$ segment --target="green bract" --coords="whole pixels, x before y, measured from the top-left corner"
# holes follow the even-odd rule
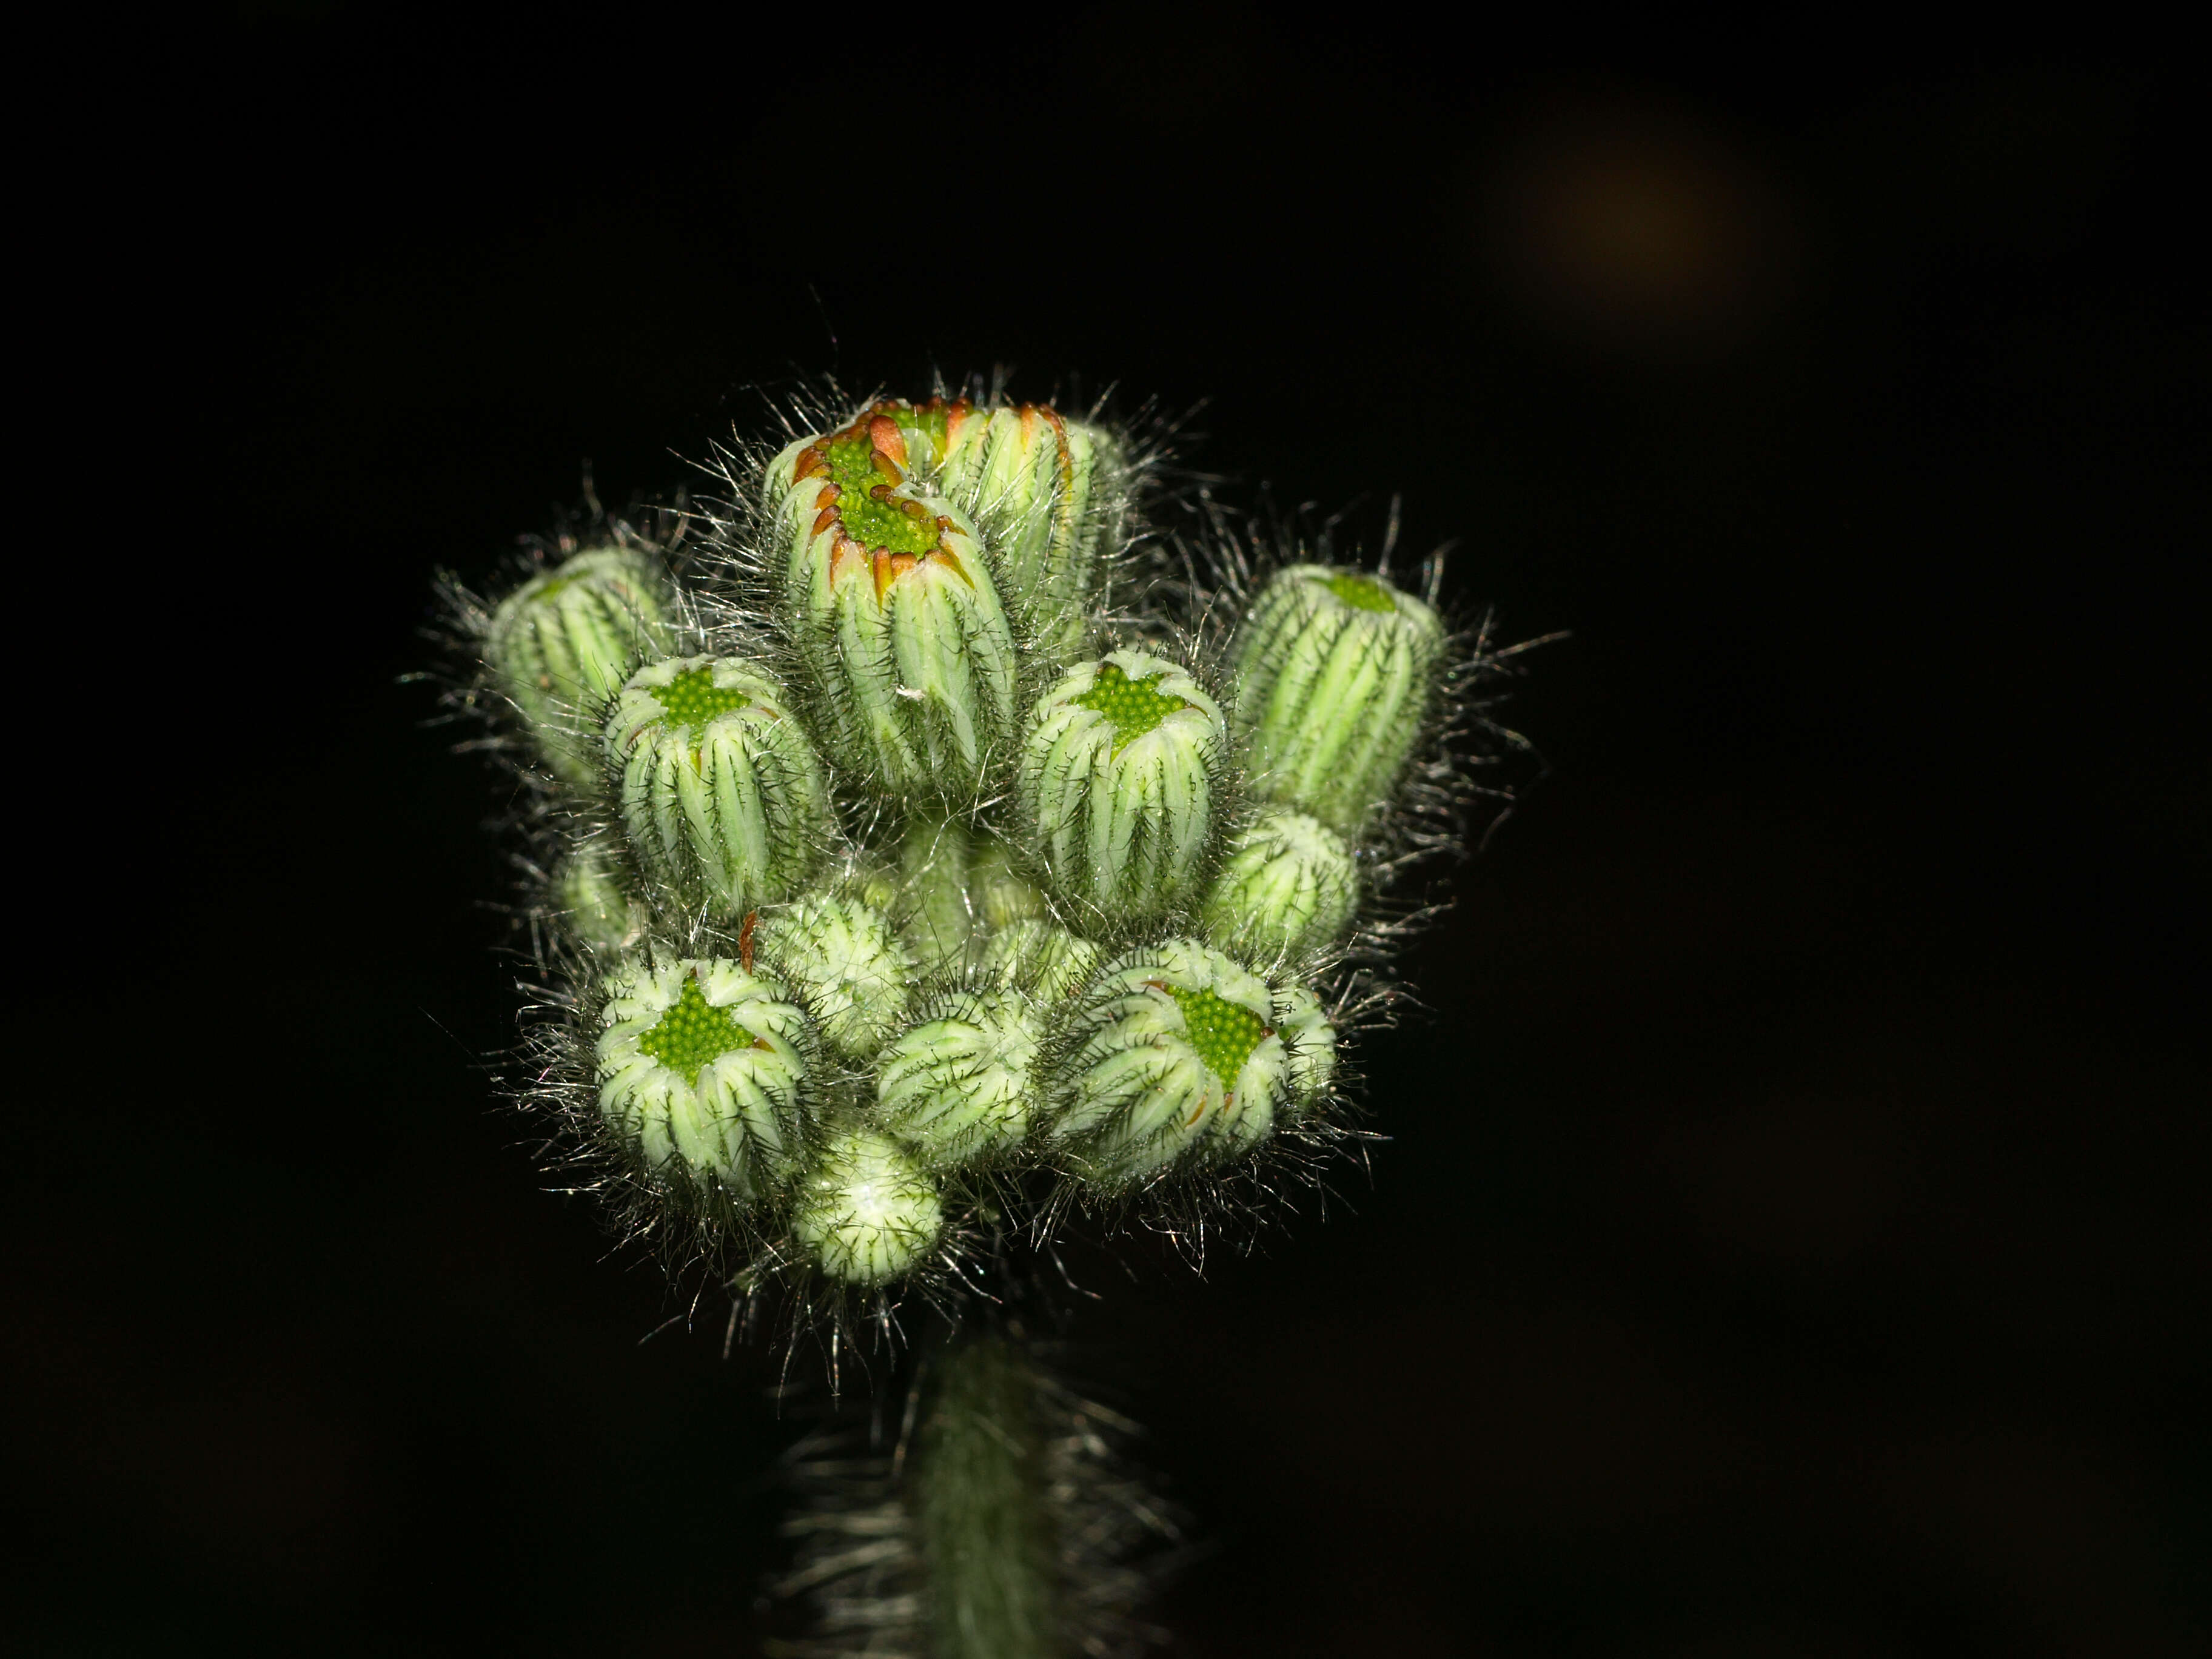
[[[1285,1047],[1288,1060],[1288,1107],[1299,1114],[1312,1109],[1328,1095],[1335,1078],[1337,1033],[1313,990],[1302,985],[1291,985],[1278,988],[1273,996],[1277,1036]]]
[[[756,946],[811,1011],[831,1050],[846,1059],[860,1062],[872,1059],[886,1038],[904,1024],[915,966],[884,912],[855,896],[823,893],[805,896],[761,919]]]
[[[1107,966],[1090,985],[1074,1017],[1078,1042],[1054,1084],[1059,1112],[1053,1133],[1080,1177],[1110,1188],[1135,1185],[1180,1162],[1210,1163],[1248,1152],[1267,1138],[1290,1087],[1290,1054],[1274,1028],[1274,1006],[1267,983],[1225,956],[1180,939],[1132,953]]]
[[[831,1278],[861,1288],[876,1285],[906,1274],[933,1248],[943,1230],[943,1208],[933,1182],[906,1152],[882,1134],[863,1130],[847,1130],[832,1135],[804,1178],[793,1223],[794,1233],[821,1269]]]
[[[790,623],[826,705],[826,740],[836,759],[899,796],[958,801],[971,795],[1011,738],[1015,712],[1015,650],[988,562],[972,526],[951,501],[918,493],[907,480],[905,436],[890,416],[871,411],[839,433],[788,449],[771,465],[769,484],[786,550],[784,591]]]
[[[878,1118],[885,1128],[930,1166],[946,1169],[970,1164],[1018,1146],[1028,1132],[1040,1035],[1038,1019],[1026,1000],[1008,992],[960,992],[938,997],[919,1011],[918,1022],[886,1047],[880,1061],[878,1082]]]
[[[1072,670],[1036,705],[1020,757],[1020,802],[1054,881],[1067,897],[1108,920],[1142,920],[1185,902],[1195,881],[1211,825],[1217,774],[1223,763],[1226,732],[1219,707],[1183,669],[1164,659],[1129,649]]]
[[[684,960],[659,967],[637,960],[625,962],[608,978],[596,1048],[600,1110],[607,1123],[637,1143],[647,1163],[657,1169],[675,1160],[702,1182],[710,1178],[740,1200],[750,1197],[762,1181],[779,1178],[798,1146],[803,1128],[800,1091],[806,1077],[806,1018],[772,981],[724,959]]]
[[[1351,853],[1342,838],[1308,815],[1286,809],[1263,810],[1236,838],[1206,902],[1203,921],[1212,942],[1254,961],[1287,962],[1324,951],[1341,936],[1353,913],[1358,896],[1358,875]]]
[[[696,657],[660,662],[639,672],[623,687],[606,720],[605,742],[611,765],[620,769],[622,817],[645,872],[683,908],[730,920],[787,896],[810,872],[833,824],[819,762],[776,682],[754,668],[725,659]]]
[[[1389,798],[1421,733],[1448,641],[1442,622],[1427,605],[1372,574],[1319,565],[1294,565],[1276,573],[1237,636],[1237,728],[1248,738],[1250,786],[1258,795],[1300,809],[1347,838],[1359,836],[1376,807]]]
[[[646,557],[623,549],[608,546],[578,555],[516,589],[495,611],[483,641],[484,659],[499,686],[523,717],[544,759],[567,784],[588,790],[600,775],[593,734],[600,706],[637,662],[666,649],[665,608],[659,577]]]

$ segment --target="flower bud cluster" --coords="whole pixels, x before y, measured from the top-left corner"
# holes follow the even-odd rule
[[[570,794],[568,846],[550,868],[543,911],[565,935],[599,1133],[647,1215],[684,1215],[767,1260],[804,1261],[823,1282],[873,1295],[951,1260],[978,1225],[1045,1231],[1069,1206],[1205,1199],[1277,1145],[1316,1146],[1334,1133],[1340,1010],[1358,981],[1345,965],[1409,764],[1433,726],[1448,640],[1434,609],[1370,571],[1285,564],[1260,588],[1224,650],[1169,645],[1175,623],[1116,634],[1103,599],[1133,520],[1129,442],[1048,406],[879,401],[751,462],[682,615],[707,617],[679,648],[671,579],[632,552],[586,553],[515,591],[484,632],[484,661]]]

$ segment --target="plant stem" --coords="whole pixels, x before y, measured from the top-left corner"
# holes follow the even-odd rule
[[[1056,1546],[1048,1505],[1043,1446],[1033,1412],[1036,1380],[1015,1343],[993,1333],[957,1341],[939,1358],[915,1444],[914,1508],[929,1587],[935,1659],[1048,1659],[1060,1651],[1056,1589]]]

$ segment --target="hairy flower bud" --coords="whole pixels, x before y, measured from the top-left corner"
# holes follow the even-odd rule
[[[1136,1184],[1179,1162],[1208,1163],[1243,1155],[1267,1138],[1290,1086],[1289,1053],[1274,1028],[1274,1006],[1266,982],[1219,953],[1185,939],[1133,952],[1107,967],[1086,991],[1076,1018],[1079,1038],[1059,1080],[1060,1115],[1054,1131],[1079,1173],[1109,1188]]]
[[[1002,753],[1014,727],[1016,654],[990,568],[972,526],[952,502],[919,493],[908,479],[907,437],[891,414],[878,407],[832,435],[791,447],[770,465],[769,483],[788,552],[784,594],[805,659],[826,699],[827,739],[835,758],[902,795],[956,800],[973,792],[994,754]]]
[[[988,983],[1026,993],[1045,1002],[1056,1001],[1072,994],[1087,980],[1098,961],[1097,945],[1045,919],[1018,919],[990,936],[978,960],[978,976]]]
[[[933,1248],[943,1230],[942,1206],[933,1182],[906,1152],[881,1133],[848,1129],[831,1136],[805,1178],[793,1218],[793,1231],[823,1271],[835,1279],[859,1287],[875,1286],[908,1273]]]
[[[1042,891],[1020,873],[1006,843],[992,840],[975,850],[969,869],[969,908],[978,924],[988,929],[1004,929],[1019,921],[1043,919],[1048,912]]]
[[[628,891],[617,860],[608,848],[596,842],[577,847],[562,865],[551,884],[556,911],[574,939],[594,951],[612,952],[632,948],[643,936],[650,918],[647,907]]]
[[[806,876],[831,828],[830,807],[819,762],[776,682],[758,671],[727,659],[698,657],[660,662],[639,672],[624,686],[607,719],[605,740],[611,760],[622,772],[621,808],[624,824],[647,875],[686,905],[728,921],[785,896]]]
[[[772,981],[747,972],[736,962],[714,958],[681,961],[658,967],[633,958],[610,975],[597,1045],[600,1110],[607,1123],[638,1143],[647,1164],[658,1169],[675,1159],[701,1182],[711,1178],[741,1200],[781,1175],[803,1132],[799,1091],[805,1076],[806,1020]]]
[[[1295,565],[1276,573],[1237,636],[1238,727],[1248,738],[1250,786],[1260,796],[1299,808],[1342,836],[1357,838],[1376,807],[1390,796],[1421,733],[1447,641],[1443,624],[1431,607],[1375,574],[1317,565]]]
[[[830,894],[809,895],[761,919],[755,946],[811,1011],[831,1050],[848,1060],[862,1062],[872,1058],[885,1039],[904,1024],[915,974],[914,962],[884,912],[857,897]]]
[[[920,1020],[885,1048],[877,1082],[880,1123],[932,1168],[951,1168],[975,1162],[1018,1146],[1028,1132],[1040,1035],[1037,1016],[1024,998],[1005,992],[963,992],[941,996],[921,1010]]]
[[[565,781],[578,788],[591,789],[600,775],[594,729],[600,706],[621,684],[634,664],[666,650],[668,633],[660,578],[647,557],[623,549],[609,547],[582,553],[524,584],[496,607],[483,641],[484,658],[497,684],[522,716],[548,765]]]
[[[986,536],[1006,600],[1028,636],[1049,657],[1080,650],[1085,633],[1085,611],[1100,551],[1119,538],[1119,524],[1109,521],[1119,501],[1120,449],[1111,435],[1084,422],[1067,421],[1047,405],[1021,404],[969,417],[939,473],[940,488],[968,507]]]
[[[1203,922],[1213,943],[1254,962],[1285,962],[1325,950],[1342,934],[1352,915],[1358,895],[1358,872],[1350,850],[1340,836],[1306,814],[1274,807],[1262,811],[1237,836],[1205,903]]]
[[[1135,651],[1121,650],[1070,672],[1036,704],[1020,759],[1019,794],[1053,878],[1065,896],[1117,920],[1138,920],[1159,914],[1188,896],[1205,850],[1226,733],[1220,708],[1187,672],[1170,662]]]

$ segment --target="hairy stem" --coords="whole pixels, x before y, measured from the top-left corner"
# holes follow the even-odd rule
[[[1034,1417],[1035,1378],[1018,1348],[1003,1335],[987,1334],[959,1341],[939,1359],[917,1437],[912,1492],[923,1559],[929,1579],[935,1659],[1047,1659],[1060,1651],[1056,1600],[1056,1550],[1047,1501],[1043,1447]]]

